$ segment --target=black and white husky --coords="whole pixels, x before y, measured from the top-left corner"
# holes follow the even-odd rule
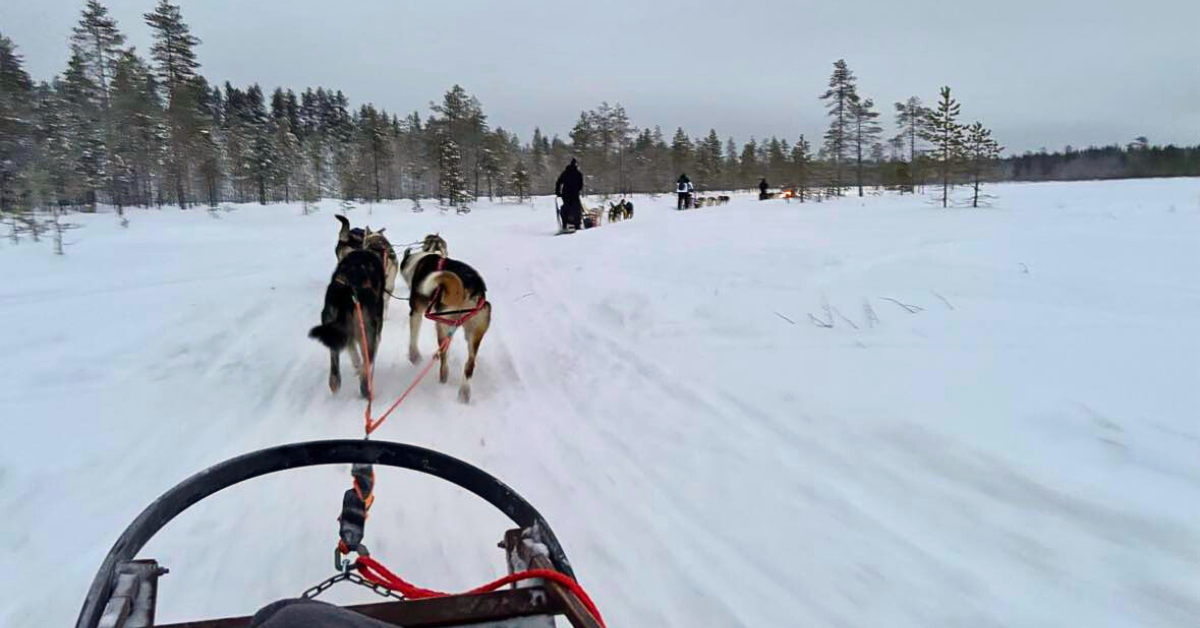
[[[486,301],[486,285],[478,272],[468,265],[448,257],[445,240],[436,235],[426,236],[420,250],[406,250],[400,264],[400,271],[410,289],[410,335],[409,358],[414,364],[421,360],[418,344],[419,331],[426,311],[430,309],[433,313],[453,312],[446,317],[456,319],[478,309],[476,313],[462,325],[468,346],[468,357],[464,373],[464,380],[459,390],[459,401],[469,402],[471,393],[470,380],[473,375],[479,346],[490,325],[491,304]],[[447,383],[449,372],[448,349],[440,354],[439,382]],[[452,326],[438,322],[436,326],[439,348],[452,331]]]
[[[329,387],[335,394],[341,386],[340,353],[349,349],[352,362],[360,378],[360,393],[366,398],[370,391],[369,374],[361,363],[362,339],[365,330],[367,356],[374,363],[383,323],[384,307],[387,297],[384,291],[385,273],[381,257],[370,250],[349,250],[341,258],[326,290],[320,324],[310,330],[309,335],[330,349]],[[362,312],[362,328],[360,328],[355,306],[356,297]]]
[[[344,216],[339,214],[334,216],[341,224],[335,253],[339,262],[351,251],[360,250],[368,250],[379,256],[383,264],[385,280],[383,287],[386,291],[384,306],[384,315],[386,316],[390,295],[394,294],[395,280],[399,269],[398,258],[387,238],[383,235],[386,228],[378,231],[372,231],[368,225],[365,229],[359,228],[350,228],[349,220]]]

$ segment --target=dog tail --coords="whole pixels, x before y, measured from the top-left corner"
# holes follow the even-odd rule
[[[350,224],[348,219],[345,216],[338,214],[334,217],[342,224],[339,233],[339,242],[348,242],[350,234]]]
[[[327,323],[313,327],[310,331],[309,337],[317,340],[330,349],[339,351],[345,348],[348,342],[348,338],[344,330],[336,324],[330,323]]]
[[[461,307],[465,301],[465,289],[461,280],[456,274],[445,271],[436,271],[425,278],[420,287],[420,294],[430,297],[436,290],[440,289],[440,304],[452,308]]]

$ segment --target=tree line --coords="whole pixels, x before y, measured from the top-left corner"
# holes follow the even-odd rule
[[[874,99],[860,95],[856,78],[844,60],[836,61],[826,90],[820,94],[831,123],[817,145],[805,137],[752,139],[740,144],[713,129],[699,136],[634,126],[622,105],[604,102],[580,115],[565,139],[535,129],[529,142],[490,124],[480,102],[459,85],[452,86],[424,117],[418,111],[399,115],[367,103],[354,109],[342,91],[320,87],[303,90],[210,84],[200,72],[198,46],[177,5],[162,0],[143,18],[154,39],[147,58],[125,44],[125,37],[99,0],[87,0],[70,40],[71,55],[65,70],[50,82],[32,82],[14,43],[0,33],[0,210],[8,212],[47,207],[94,209],[100,202],[123,207],[313,200],[323,197],[366,200],[433,198],[460,207],[479,197],[516,196],[550,192],[560,167],[575,156],[587,171],[587,193],[609,194],[670,191],[678,174],[687,172],[700,190],[752,188],[760,178],[794,189],[801,200],[883,187],[909,193],[934,184],[944,205],[952,185],[971,184],[977,204],[981,182],[999,180],[1200,174],[1196,149],[1140,145],[1002,157],[1001,148],[982,124],[960,124],[958,104],[945,87],[935,105],[927,108],[917,96],[892,105],[894,132],[887,135]]]

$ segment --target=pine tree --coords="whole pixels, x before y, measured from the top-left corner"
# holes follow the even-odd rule
[[[864,195],[863,187],[864,173],[863,161],[864,149],[870,150],[870,145],[876,142],[883,129],[876,121],[880,114],[874,110],[874,104],[872,99],[859,100],[856,96],[851,102],[849,111],[850,119],[850,140],[854,150],[856,165],[856,182],[859,198]]]
[[[724,188],[737,189],[741,187],[738,182],[739,160],[739,154],[736,143],[732,137],[728,137],[725,144],[724,151],[723,169],[726,175]]]
[[[811,174],[811,145],[806,139],[804,135],[801,135],[792,149],[791,155],[793,167],[795,168],[797,185],[797,196],[800,202],[804,202]]]
[[[274,124],[275,128],[274,145],[277,152],[274,171],[274,184],[278,187],[282,188],[285,202],[291,201],[294,184],[303,199],[307,193],[306,187],[307,181],[302,181],[302,172],[307,172],[304,163],[303,147],[301,142],[293,131],[291,119],[287,116],[276,118]]]
[[[705,139],[697,142],[696,155],[697,179],[704,190],[720,189],[723,165],[722,152],[722,144],[714,129],[710,129],[709,133]]]
[[[777,182],[777,185],[783,185],[790,179],[788,165],[787,161],[790,150],[787,146],[785,141],[781,142],[778,138],[772,137],[769,142],[764,142],[766,161],[767,175],[769,179]]]
[[[511,185],[518,198],[518,202],[523,202],[529,197],[530,183],[530,175],[523,163],[517,162],[511,176]]]
[[[981,180],[998,159],[1003,149],[996,140],[991,137],[991,131],[977,121],[965,129],[964,154],[972,180],[973,187],[972,208],[978,207],[980,199]]]
[[[895,113],[895,122],[900,132],[891,142],[898,150],[908,147],[908,160],[910,177],[915,181],[921,180],[916,169],[917,165],[918,143],[921,137],[921,132],[928,115],[928,109],[923,106],[921,101],[918,97],[914,96],[903,102],[894,103]]]
[[[685,173],[692,167],[694,158],[693,153],[694,147],[693,142],[680,126],[675,133],[670,148],[671,161],[672,169],[677,173]]]
[[[71,39],[72,56],[77,58],[78,68],[88,80],[94,93],[87,98],[96,103],[98,128],[94,132],[99,134],[101,145],[92,149],[99,151],[95,154],[96,177],[103,180],[94,181],[89,193],[88,204],[94,208],[96,187],[106,188],[121,212],[119,201],[116,197],[116,182],[110,160],[110,153],[120,131],[113,126],[111,113],[112,83],[116,73],[118,64],[124,52],[122,46],[126,38],[118,31],[115,20],[108,17],[108,9],[95,0],[87,0],[78,25],[74,27]]]
[[[145,22],[153,29],[154,42],[150,53],[156,64],[156,76],[159,86],[166,92],[166,113],[168,136],[168,175],[171,179],[175,197],[181,208],[187,208],[186,184],[189,176],[188,148],[191,138],[198,130],[199,122],[196,109],[195,78],[198,65],[194,49],[201,41],[190,34],[188,26],[183,22],[179,7],[165,0],[160,0],[154,11],[144,15]]]
[[[463,161],[463,173],[473,172],[475,176],[475,195],[479,193],[479,178],[482,168],[481,158],[483,139],[488,129],[487,116],[483,113],[481,103],[474,97],[469,95],[462,86],[455,84],[444,96],[441,105],[434,104],[430,106],[438,116],[430,121],[436,126],[443,127],[458,148]]]
[[[98,89],[102,108],[106,111],[109,107],[111,82],[116,73],[118,63],[122,57],[125,38],[117,28],[115,20],[108,17],[108,9],[96,0],[87,0],[78,25],[74,27],[71,42],[72,52],[80,57],[84,73]]]
[[[757,178],[762,176],[761,170],[757,155],[758,152],[756,140],[752,137],[743,147],[739,162],[740,182],[739,188],[743,188],[752,186]]]
[[[104,167],[106,150],[98,88],[88,76],[84,59],[78,54],[72,54],[58,89],[63,107],[62,115],[66,136],[71,152],[70,162],[73,175],[67,190],[67,197],[72,203],[86,206],[89,211],[95,211],[98,197],[97,191],[103,186],[105,177]]]
[[[940,99],[936,107],[927,113],[925,127],[920,132],[920,137],[934,146],[929,155],[937,168],[938,175],[942,185],[942,196],[941,201],[943,208],[948,207],[948,194],[954,174],[961,160],[963,144],[963,128],[957,121],[961,106],[951,97],[951,89],[947,86],[940,89]]]
[[[469,203],[471,195],[462,172],[462,157],[457,144],[451,137],[447,130],[440,129],[436,132],[438,149],[439,199],[445,200],[449,206],[457,208],[464,207]]]
[[[29,199],[28,179],[29,169],[35,156],[34,129],[31,118],[33,111],[33,84],[22,66],[22,59],[11,40],[0,34],[0,212],[11,212],[25,207]]]
[[[150,206],[160,186],[166,132],[164,114],[158,95],[158,90],[149,69],[141,59],[131,51],[125,51],[119,60],[111,83],[110,118],[113,129],[118,131],[113,134],[110,152],[111,175],[114,186],[114,202],[119,209],[125,205]]]
[[[818,99],[826,101],[827,115],[833,118],[825,135],[825,148],[828,158],[833,164],[837,194],[841,195],[844,187],[843,178],[843,163],[846,158],[849,145],[852,104],[857,101],[856,78],[843,59],[834,62],[834,69],[829,81],[828,88]]]
[[[268,187],[274,176],[276,148],[274,142],[274,131],[266,109],[265,99],[261,88],[255,83],[245,93],[245,98],[239,112],[241,119],[241,129],[245,143],[242,147],[242,163],[245,174],[253,184],[257,199],[260,204],[266,204]]]

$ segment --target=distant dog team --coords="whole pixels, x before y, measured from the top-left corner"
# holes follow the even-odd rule
[[[450,258],[446,240],[437,234],[427,235],[418,246],[408,246],[399,257],[382,230],[372,231],[370,227],[352,228],[348,217],[335,215],[340,224],[335,245],[336,265],[325,292],[320,323],[309,331],[309,336],[324,345],[330,353],[329,388],[336,394],[341,388],[340,355],[347,350],[359,379],[359,391],[365,397],[373,396],[371,370],[374,366],[390,299],[409,300],[409,360],[415,364],[421,360],[418,342],[423,318],[434,320],[438,343],[439,379],[443,384],[449,380],[448,340],[459,327],[463,329],[468,351],[463,377],[458,394],[460,401],[470,402],[471,385],[482,341],[490,326],[492,306],[486,297],[486,284],[477,270],[462,261]],[[631,219],[634,214],[633,202],[623,199],[608,208],[608,221],[615,222]],[[731,197],[723,195],[712,197],[695,197],[692,206],[703,207],[728,203]],[[584,211],[583,227],[599,225],[602,210]],[[408,288],[408,297],[394,294],[397,275],[402,276]],[[364,364],[363,355],[370,361],[371,369]]]

